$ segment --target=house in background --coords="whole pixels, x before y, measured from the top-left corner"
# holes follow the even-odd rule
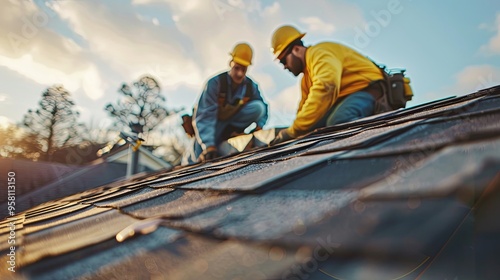
[[[146,172],[156,171],[156,170],[172,168],[172,164],[171,164],[160,158],[154,155],[148,146],[140,145],[137,150],[139,154],[138,157],[139,160],[137,169],[137,173]],[[119,163],[127,165],[131,160],[132,153],[131,148],[127,145],[123,145],[116,148],[111,149],[111,151],[103,156],[106,161],[111,162]]]

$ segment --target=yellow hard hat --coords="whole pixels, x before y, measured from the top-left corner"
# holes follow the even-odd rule
[[[251,65],[253,53],[252,48],[246,43],[240,43],[235,46],[233,50],[230,54],[232,56],[232,60],[237,63],[242,65],[245,66]]]
[[[280,27],[274,31],[272,38],[271,45],[272,46],[271,50],[274,54],[275,58],[278,58],[280,55],[286,48],[289,44],[298,39],[300,39],[306,35],[306,33],[301,33],[294,27],[289,25],[285,25]]]

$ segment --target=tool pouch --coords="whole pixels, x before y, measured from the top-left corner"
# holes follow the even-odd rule
[[[228,120],[232,117],[249,101],[249,97],[244,97],[244,98],[240,100],[240,99],[237,100],[232,104],[221,102],[219,102],[218,115],[218,120],[224,121]]]
[[[384,77],[382,84],[384,95],[381,99],[380,102],[378,112],[376,108],[376,113],[381,113],[392,110],[395,110],[406,107],[406,103],[411,100],[413,96],[413,92],[410,85],[410,79],[405,76],[405,69],[387,69],[386,66],[380,65],[375,63],[382,73]]]
[[[192,116],[186,114],[182,116],[182,122],[183,120],[182,126],[189,137],[193,137],[195,135],[194,128],[192,124]]]

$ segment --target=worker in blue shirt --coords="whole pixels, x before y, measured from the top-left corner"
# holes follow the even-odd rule
[[[189,163],[210,160],[219,156],[218,149],[219,144],[231,137],[240,134],[253,123],[257,124],[255,130],[261,130],[268,118],[268,107],[261,95],[257,84],[250,79],[246,74],[248,66],[251,65],[253,53],[251,47],[245,43],[241,43],[236,45],[231,53],[230,67],[229,71],[221,73],[209,79],[194,109],[192,125],[195,133],[194,149],[189,157]]]

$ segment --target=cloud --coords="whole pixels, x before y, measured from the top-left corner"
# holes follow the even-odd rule
[[[500,54],[500,13],[498,13],[496,17],[495,25],[491,28],[496,31],[496,34],[489,40],[488,44],[484,45],[480,47],[480,52],[489,55],[496,55]],[[483,24],[482,26],[481,24],[480,29],[484,29],[486,28]]]
[[[305,29],[300,31],[317,33],[319,35],[329,35],[333,32],[341,31],[352,32],[353,26],[364,26],[367,22],[363,15],[362,10],[355,4],[350,3],[346,1],[336,0],[317,0],[313,3],[306,1],[286,1],[287,5],[283,5],[282,10],[290,24],[297,24],[299,27]],[[300,20],[297,22],[292,22],[296,19]]]
[[[100,84],[101,82],[97,69],[93,65],[88,65],[88,68],[68,74],[62,70],[37,61],[33,55],[29,54],[26,54],[19,58],[10,58],[0,56],[0,64],[30,79],[39,84],[50,86],[54,84],[61,84],[72,93],[82,87],[90,99],[99,99],[104,93]]]
[[[162,2],[159,0],[132,0],[131,4],[134,5],[141,5],[152,4],[156,2]]]
[[[203,80],[200,66],[190,53],[186,46],[190,45],[188,38],[186,38],[174,28],[160,25],[160,19],[144,21],[136,14],[131,6],[125,7],[114,2],[107,5],[101,4],[100,9],[95,8],[95,3],[80,1],[62,1],[57,4],[56,10],[60,17],[66,21],[76,33],[84,39],[91,53],[92,53],[114,70],[118,75],[128,80],[134,80],[153,69],[159,69],[162,74],[162,86],[169,88],[175,88],[180,84],[199,85]],[[117,14],[115,10],[121,10]]]
[[[166,4],[170,6],[174,6],[178,9],[182,11],[184,13],[196,8],[198,6],[203,2],[212,2],[218,4],[224,4],[225,1],[219,0],[211,0],[207,1],[203,0],[186,0],[182,1],[172,0],[132,0],[132,5],[147,5],[161,3]]]
[[[268,17],[275,15],[280,11],[281,7],[279,3],[278,2],[274,2],[272,5],[267,7],[263,9],[262,14],[263,16]]]
[[[66,74],[59,69],[55,69],[50,67],[45,64],[37,62],[31,54],[26,54],[18,58],[0,57],[0,64],[26,77],[30,78],[34,81],[40,84],[44,84],[44,85],[53,83],[54,81],[58,81],[65,85],[66,88],[71,91],[75,90],[78,86],[76,82],[70,79],[68,79]]]
[[[490,65],[471,65],[464,68],[454,76],[455,83],[454,84],[440,89],[436,91],[428,92],[424,94],[415,96],[420,99],[428,101],[433,100],[440,96],[459,96],[472,93],[482,89],[488,88],[500,84],[500,68]]]
[[[80,80],[81,86],[83,90],[90,99],[96,100],[103,96],[104,92],[104,87],[97,68],[93,65],[89,65],[89,67],[85,70],[76,74],[78,80]]]
[[[332,24],[329,24],[317,17],[302,17],[304,18],[300,18],[300,22],[304,23],[307,27],[306,28],[311,31],[314,32],[325,35],[330,35],[334,32],[335,28]]]
[[[468,93],[500,84],[500,68],[490,65],[473,65],[465,68],[460,72],[456,75],[457,85],[456,84],[457,91]]]
[[[4,94],[0,94],[0,102],[3,102],[7,100],[8,96]]]
[[[7,35],[0,37],[0,65],[5,67],[37,83],[47,86],[55,84],[63,84],[69,91],[75,91],[80,88],[91,89],[93,91],[86,91],[87,95],[94,100],[105,94],[100,86],[101,82],[98,70],[89,60],[82,48],[71,39],[58,34],[48,28],[51,23],[57,20],[55,12],[46,6],[38,6],[31,1],[7,2],[8,8],[0,11],[0,33]]]

